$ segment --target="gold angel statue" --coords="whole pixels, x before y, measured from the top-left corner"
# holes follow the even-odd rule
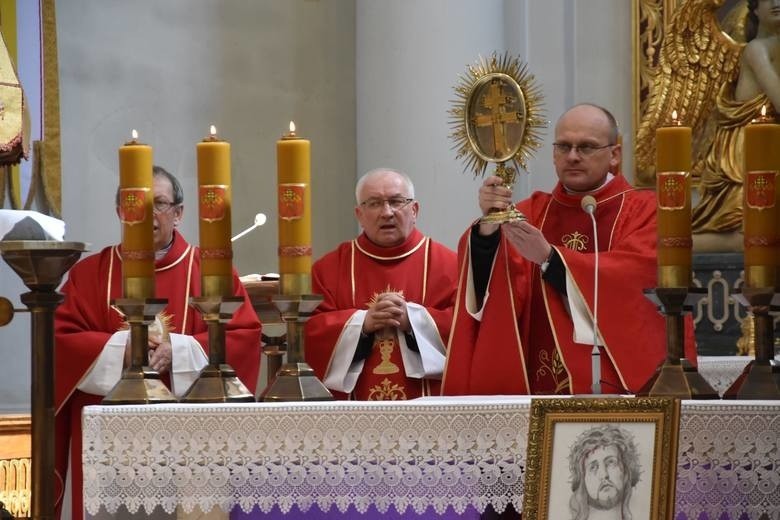
[[[646,112],[637,134],[637,180],[643,184],[654,184],[655,129],[668,123],[672,110],[677,110],[682,120],[693,128],[694,138],[693,174],[700,176],[699,200],[693,211],[694,248],[701,250],[741,249],[742,241],[738,234],[742,220],[743,140],[745,126],[759,115],[763,105],[773,117],[780,104],[780,0],[685,0],[675,12],[666,31],[655,75],[652,80]]]

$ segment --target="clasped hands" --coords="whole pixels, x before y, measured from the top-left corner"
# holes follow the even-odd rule
[[[376,301],[369,308],[364,319],[362,332],[365,334],[371,334],[387,328],[396,328],[407,333],[411,331],[411,326],[408,315],[406,302],[401,294],[393,292],[389,292],[378,295]]]
[[[167,373],[170,370],[172,361],[172,346],[169,340],[163,340],[163,336],[161,332],[150,330],[148,336],[148,366],[153,370],[161,374]],[[125,353],[125,366],[129,366],[131,361],[131,335],[128,334]]]
[[[537,264],[541,264],[550,257],[552,248],[539,229],[526,221],[510,221],[500,225],[503,233],[514,248],[525,258]],[[495,209],[504,210],[512,206],[512,190],[504,185],[503,180],[497,176],[489,176],[483,183],[479,190],[479,205],[483,215],[487,215]],[[480,223],[479,228],[480,235],[490,235],[498,229],[499,224],[491,223]]]

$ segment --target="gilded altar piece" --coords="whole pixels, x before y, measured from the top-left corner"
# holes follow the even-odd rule
[[[638,184],[654,183],[655,130],[672,110],[678,110],[680,116],[694,131],[693,171],[699,182],[700,200],[693,210],[693,229],[695,246],[705,244],[701,236],[715,232],[727,249],[741,249],[741,238],[737,234],[742,224],[743,135],[745,125],[758,116],[762,105],[780,105],[780,90],[777,86],[779,72],[777,60],[770,59],[780,51],[777,36],[780,32],[780,6],[773,0],[689,0],[679,3],[659,36],[658,2],[640,1],[635,22],[644,58],[658,54],[657,63],[640,63],[638,75],[640,96],[646,94],[636,107],[640,119],[636,141],[636,180]],[[641,36],[643,31],[651,31],[651,37]],[[733,241],[722,240],[728,234],[732,235]]]

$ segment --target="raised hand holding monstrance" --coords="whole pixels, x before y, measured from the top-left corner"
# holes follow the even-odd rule
[[[475,175],[484,176],[488,163],[496,163],[495,175],[499,176],[507,188],[512,188],[518,169],[526,170],[526,161],[540,145],[540,129],[547,126],[542,114],[542,94],[533,83],[534,79],[517,57],[510,57],[507,53],[499,58],[495,53],[488,59],[480,58],[476,64],[467,66],[467,73],[455,88],[458,98],[450,112],[453,131],[450,137],[456,142],[457,158],[465,158],[466,169],[471,169]],[[512,206],[504,210],[498,209],[483,217],[483,221],[498,223],[526,218]]]

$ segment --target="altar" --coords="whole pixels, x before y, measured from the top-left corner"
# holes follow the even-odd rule
[[[490,505],[500,511],[510,504],[520,511],[522,505],[530,397],[523,396],[487,397],[444,397],[394,402],[351,402],[211,404],[175,404],[140,406],[93,406],[85,408],[83,448],[85,508],[91,518],[109,517],[126,508],[131,517],[143,518],[153,511],[163,516],[218,509],[234,517],[300,516],[301,512],[319,513],[318,519],[345,513],[370,517],[476,517]],[[738,519],[780,518],[780,403],[773,401],[683,401],[680,428],[675,519]]]

